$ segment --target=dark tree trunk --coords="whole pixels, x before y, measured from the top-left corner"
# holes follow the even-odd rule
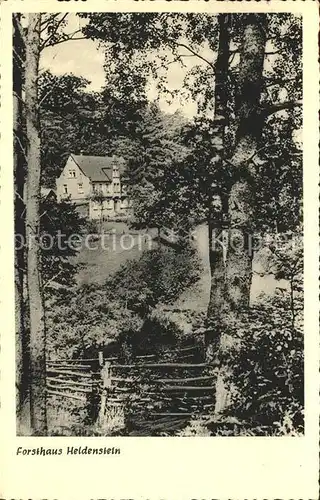
[[[23,61],[24,57],[24,41],[21,36],[22,31],[22,27],[20,23],[20,14],[13,14],[13,102],[14,168],[15,210],[14,214],[15,236],[15,320],[16,342],[16,397],[17,423],[18,433],[22,432],[22,426],[26,429],[27,424],[26,417],[28,413],[29,358],[28,354],[29,344],[25,326],[24,303],[24,274],[25,260],[24,256],[25,224],[24,215],[25,211],[25,207],[23,199],[24,193],[24,174],[25,152],[25,142],[23,138],[22,127],[23,106],[22,97],[22,85],[24,69]]]
[[[255,190],[254,185],[255,173],[251,159],[256,152],[261,138],[264,119],[260,109],[260,99],[262,87],[262,76],[266,42],[267,20],[265,14],[249,14],[244,16],[244,27],[237,86],[236,105],[236,117],[237,123],[236,142],[232,157],[228,161],[231,168],[233,182],[230,190],[228,202],[229,235],[225,281],[226,285],[224,305],[221,310],[222,331],[220,337],[220,355],[227,348],[237,346],[236,333],[237,323],[242,313],[249,308],[253,256],[250,250],[250,239],[252,242],[255,205]],[[232,389],[227,381],[230,376],[230,368],[226,363],[220,369],[217,380],[215,413],[219,415],[228,405]]]
[[[26,124],[28,144],[27,201],[26,228],[28,248],[27,269],[30,316],[30,397],[31,427],[35,435],[46,435],[47,431],[46,402],[46,386],[45,363],[46,338],[43,296],[41,288],[41,263],[39,237],[40,213],[39,214],[41,165],[40,156],[40,132],[38,102],[38,76],[40,49],[40,28],[41,14],[29,14],[28,30],[26,48],[26,68],[25,89],[26,111]]]
[[[206,345],[207,361],[211,361],[216,357],[217,344],[220,328],[220,313],[224,300],[225,276],[225,264],[226,250],[224,246],[224,235],[223,222],[227,208],[225,193],[223,192],[223,188],[218,191],[213,182],[209,194],[209,212],[208,221],[209,243],[209,254],[211,278],[211,284],[210,297],[207,314],[208,320],[208,328],[205,341]],[[222,14],[218,15],[219,33],[218,53],[215,68],[215,104],[214,135],[215,141],[220,150],[216,155],[221,157],[213,166],[213,177],[217,168],[222,169],[222,159],[221,154],[223,150],[225,139],[225,127],[227,119],[227,103],[228,99],[227,86],[227,82],[229,59],[229,44],[230,14]],[[219,211],[213,206],[214,196],[219,194],[221,207]]]

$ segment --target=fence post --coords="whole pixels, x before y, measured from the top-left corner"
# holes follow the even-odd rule
[[[99,351],[98,354],[99,365],[102,369],[103,365],[103,351]]]
[[[107,397],[107,392],[108,390],[111,386],[110,371],[111,373],[110,366],[111,366],[110,362],[106,362],[102,368],[101,372],[102,384],[101,405],[100,404],[99,421],[100,425],[103,425],[104,419],[105,421],[105,416]],[[99,365],[100,363],[100,354],[104,354],[99,352]]]
[[[109,435],[124,428],[125,426],[125,409],[124,404],[115,405],[113,401],[109,401],[109,396],[112,389],[112,366],[110,362],[105,362],[103,367],[101,371],[102,385],[101,405],[100,406],[99,419],[98,419],[100,427],[105,432]]]

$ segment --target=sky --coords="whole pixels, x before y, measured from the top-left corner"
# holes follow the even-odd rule
[[[45,48],[42,52],[40,62],[40,70],[49,69],[53,74],[60,75],[68,73],[83,77],[90,81],[91,83],[88,89],[98,91],[103,87],[105,82],[104,57],[104,50],[103,45],[96,41],[86,39],[65,42],[52,47]],[[191,118],[197,114],[197,105],[195,101],[190,98],[186,99],[182,94],[168,102],[168,96],[158,95],[156,81],[150,78],[147,91],[148,99],[152,101],[159,97],[160,108],[165,112],[172,113],[179,109],[186,117]],[[203,67],[208,67],[207,63],[196,57],[183,57],[185,68],[178,63],[169,64],[167,74],[167,85],[170,90],[181,90],[185,76],[195,65]],[[88,21],[85,19],[81,19],[74,13],[68,14],[68,22],[65,28],[65,33],[73,33],[84,25]],[[209,60],[214,62],[215,55],[208,47],[204,47],[199,51],[200,55]],[[272,56],[266,59],[266,64],[270,65],[276,56]],[[150,53],[149,57],[153,58],[157,58],[157,52]],[[180,54],[188,54],[187,50],[182,48]],[[269,51],[273,49],[272,44],[266,46]],[[237,55],[232,64],[238,64]],[[170,58],[170,53],[168,49],[167,54]],[[287,99],[286,94],[282,98]]]
[[[49,69],[53,74],[60,75],[68,73],[72,73],[77,76],[82,76],[91,82],[89,89],[97,91],[104,86],[104,53],[103,46],[99,46],[99,42],[85,39],[66,42],[53,47],[48,47],[43,50],[40,61],[40,70]],[[186,68],[182,68],[179,63],[170,64],[167,75],[168,81],[168,86],[170,90],[176,90],[181,88],[186,72],[190,70],[195,64],[206,65],[199,59],[188,57],[184,58]],[[186,100],[176,98],[169,104],[166,97],[160,95],[159,104],[163,111],[171,113],[179,109],[187,116],[191,118],[197,113],[197,105],[192,99]],[[71,33],[80,27],[79,23],[85,20],[80,21],[74,14],[70,14],[70,18],[65,31]],[[156,82],[150,78],[148,89],[148,96],[151,102],[159,96],[156,87]],[[208,49],[204,48],[201,54],[208,57]],[[186,53],[185,49],[182,53]]]
[[[103,67],[104,59],[104,54],[103,50],[99,48],[96,42],[89,40],[74,40],[52,47],[48,47],[43,50],[40,62],[40,69],[49,69],[53,74],[60,75],[67,73],[72,73],[77,76],[81,76],[86,78],[92,82],[90,86],[90,90],[100,90],[104,84],[104,71]]]

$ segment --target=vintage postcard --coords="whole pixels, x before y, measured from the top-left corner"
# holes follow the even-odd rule
[[[6,0],[1,3],[1,257],[1,460],[0,495],[1,499],[113,500],[318,499],[319,348],[318,241],[319,85],[318,48],[319,13],[317,1],[117,0]]]

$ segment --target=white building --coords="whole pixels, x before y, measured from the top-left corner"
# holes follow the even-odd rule
[[[89,216],[90,219],[106,219],[120,215],[127,216],[130,212],[131,204],[128,199],[125,187],[122,182],[122,179],[125,168],[125,163],[123,159],[119,157],[95,156],[80,155],[70,154],[65,166],[60,176],[56,180],[58,202],[64,200],[74,202],[83,214]]]

